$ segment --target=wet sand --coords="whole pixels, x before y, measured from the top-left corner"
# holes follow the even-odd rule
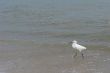
[[[80,53],[76,58],[72,58],[72,55],[73,51],[71,47],[72,46],[66,46],[63,44],[43,44],[25,45],[26,46],[14,45],[14,46],[7,44],[1,45],[0,54],[0,73],[109,73],[110,63],[110,54],[108,48],[104,48],[93,46],[95,47],[89,46],[87,47],[91,49],[89,49],[85,51],[85,57],[83,60],[80,55]],[[107,50],[104,50],[105,49]]]

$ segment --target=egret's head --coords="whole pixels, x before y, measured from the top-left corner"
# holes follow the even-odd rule
[[[78,42],[76,40],[72,40],[74,41],[69,42],[69,44],[76,43]]]
[[[74,43],[77,43],[77,41],[75,40],[71,41]]]

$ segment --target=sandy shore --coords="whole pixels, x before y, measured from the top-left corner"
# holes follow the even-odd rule
[[[31,46],[26,45],[24,46],[15,46],[4,44],[6,45],[1,45],[0,54],[0,73],[109,73],[110,63],[110,56],[109,51],[106,51],[102,49],[88,49],[85,53],[85,59],[82,59],[80,55],[80,53],[76,58],[72,58],[72,52],[73,52],[71,47],[69,46],[59,45],[55,44],[51,45],[46,44],[40,45],[36,45],[38,44]]]

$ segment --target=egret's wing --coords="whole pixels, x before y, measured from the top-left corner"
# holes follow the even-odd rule
[[[77,44],[77,47],[81,49],[85,49],[87,48],[81,45]]]

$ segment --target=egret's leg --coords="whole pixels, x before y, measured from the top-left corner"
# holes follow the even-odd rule
[[[73,55],[74,59],[77,55],[77,52],[75,52],[75,55]]]
[[[84,54],[83,53],[81,54],[83,59],[84,59]]]

